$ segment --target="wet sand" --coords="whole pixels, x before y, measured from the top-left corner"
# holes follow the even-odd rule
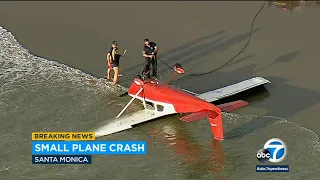
[[[121,60],[121,70],[124,75],[120,80],[122,85],[128,87],[134,76],[141,72],[143,60],[141,52],[144,37],[158,43],[162,60],[171,65],[180,62],[188,72],[206,72],[218,67],[238,53],[245,44],[248,38],[250,25],[255,14],[263,2],[0,2],[0,25],[12,32],[20,43],[36,55],[51,59],[84,71],[97,77],[103,76],[106,71],[105,55],[112,41],[117,40],[120,44],[120,48],[128,48],[128,56]],[[304,8],[303,12],[288,13],[275,9],[265,7],[257,19],[255,24],[251,42],[245,51],[236,59],[223,69],[208,75],[196,77],[192,76],[185,76],[175,81],[185,88],[199,93],[226,85],[255,76],[261,76],[268,79],[273,83],[265,87],[267,91],[254,94],[246,99],[251,105],[236,112],[242,114],[262,114],[283,117],[320,134],[320,126],[317,116],[320,106],[320,95],[319,70],[320,64],[319,57],[320,27],[319,23],[320,9],[316,7],[310,7]],[[159,68],[164,78],[172,73],[159,61]],[[257,128],[265,125],[253,120],[245,126],[253,126]]]

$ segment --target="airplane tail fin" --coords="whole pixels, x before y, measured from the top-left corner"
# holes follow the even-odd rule
[[[224,138],[223,132],[222,115],[212,110],[202,110],[188,115],[181,118],[179,119],[186,122],[190,122],[200,120],[208,118],[210,125],[213,135],[216,140],[223,140]]]
[[[179,119],[185,122],[191,122],[204,119],[209,117],[210,113],[211,115],[211,110],[203,110],[193,113],[190,114]]]
[[[214,138],[214,139],[219,140],[224,140],[223,126],[222,119],[222,115],[220,114],[218,114],[214,117],[210,117],[209,120],[211,128]]]
[[[235,101],[223,104],[217,105],[218,108],[222,110],[220,111],[229,112],[230,112],[234,110],[238,109],[247,105],[249,104],[247,102],[242,100],[237,100],[239,101]]]

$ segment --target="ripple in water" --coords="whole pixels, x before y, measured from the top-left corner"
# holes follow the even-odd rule
[[[317,179],[317,176],[320,172],[320,165],[318,162],[320,158],[320,149],[319,136],[314,132],[295,123],[279,117],[267,116],[261,116],[251,115],[243,116],[225,113],[226,119],[225,123],[228,128],[226,134],[229,135],[224,143],[224,148],[229,149],[231,154],[227,153],[225,154],[235,157],[229,163],[232,168],[231,175],[226,179],[236,179],[238,175],[241,175],[242,179],[300,179]],[[254,166],[260,164],[255,156],[258,150],[262,148],[265,142],[272,138],[279,138],[285,141],[288,148],[288,153],[286,159],[277,165],[290,165],[290,173],[254,173]],[[249,125],[258,123],[263,125]],[[228,121],[230,118],[233,121]]]

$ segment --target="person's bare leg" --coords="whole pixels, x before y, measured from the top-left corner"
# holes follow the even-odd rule
[[[107,69],[107,75],[106,75],[108,80],[110,80],[111,70],[112,70],[111,65],[109,61],[107,61],[107,66],[108,64]]]
[[[119,70],[118,72],[118,76],[121,77],[123,76],[122,72],[121,74]]]
[[[108,68],[107,73],[107,79],[110,80],[111,70],[113,69]]]
[[[118,83],[119,67],[115,67],[113,68],[114,72],[114,76],[113,83],[114,85]]]

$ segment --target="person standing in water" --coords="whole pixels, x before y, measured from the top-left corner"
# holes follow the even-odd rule
[[[145,57],[145,66],[143,72],[143,76],[145,76],[148,78],[150,78],[150,74],[155,77],[157,78],[157,56],[156,58],[158,51],[158,47],[156,43],[154,42],[150,42],[149,39],[145,39],[142,53],[143,57]],[[152,66],[152,75],[150,71],[150,69],[151,71],[150,66]]]
[[[118,83],[119,69],[119,65],[121,54],[120,55],[118,46],[117,41],[113,41],[112,45],[109,52],[107,54],[108,69],[107,74],[107,79],[110,80],[111,70],[115,71],[114,72],[113,85],[116,85]],[[127,49],[126,49],[123,54],[124,56],[126,53]]]

